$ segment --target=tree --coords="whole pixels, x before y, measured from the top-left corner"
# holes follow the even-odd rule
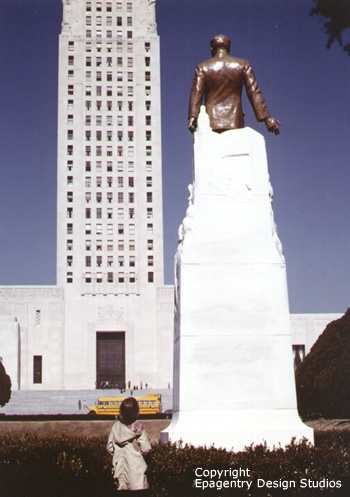
[[[0,406],[2,407],[9,402],[11,395],[11,381],[10,377],[6,372],[5,368],[2,363],[2,359],[0,357]]]
[[[341,46],[342,46],[344,51],[346,51],[350,56],[350,43],[344,44],[342,36],[344,31],[350,27],[350,0],[313,0],[315,7],[311,10],[310,15],[316,15],[322,18],[324,30],[328,36],[327,46],[328,50],[336,39]]]
[[[296,371],[296,382],[299,413],[305,418],[310,419],[319,417],[330,418],[350,418],[350,308],[343,317],[328,324],[326,328]]]

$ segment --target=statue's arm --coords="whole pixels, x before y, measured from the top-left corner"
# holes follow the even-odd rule
[[[248,98],[251,104],[255,114],[256,118],[259,122],[264,121],[268,131],[278,135],[279,131],[280,122],[276,119],[271,117],[266,105],[264,98],[260,89],[258,85],[257,80],[251,67],[248,63],[244,68],[244,82]]]
[[[204,92],[204,82],[203,73],[200,67],[196,66],[190,97],[188,115],[188,128],[192,133],[196,130],[197,126],[197,119],[200,111],[200,107],[202,103]]]

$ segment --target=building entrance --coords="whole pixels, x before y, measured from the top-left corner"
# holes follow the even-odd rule
[[[125,388],[125,332],[97,332],[96,337],[96,388]]]

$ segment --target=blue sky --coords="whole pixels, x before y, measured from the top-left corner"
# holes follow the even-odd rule
[[[227,34],[232,40],[232,54],[249,60],[252,64],[271,114],[282,122],[281,135],[276,137],[267,133],[263,125],[256,122],[248,103],[245,104],[246,124],[265,135],[271,180],[274,190],[274,212],[287,263],[290,306],[292,312],[343,312],[350,304],[350,227],[349,219],[350,151],[349,121],[350,93],[350,58],[336,45],[326,51],[326,37],[317,18],[308,16],[313,4],[310,0],[157,0],[157,20],[161,43],[162,113],[165,261],[165,282],[173,283],[173,259],[177,242],[177,229],[185,213],[187,201],[187,186],[191,181],[192,139],[187,129],[187,106],[195,64],[210,57],[209,40],[217,33]],[[0,110],[0,163],[1,171],[0,194],[0,284],[55,284],[56,234],[56,143],[57,121],[57,51],[62,12],[60,0],[2,0],[0,6]]]

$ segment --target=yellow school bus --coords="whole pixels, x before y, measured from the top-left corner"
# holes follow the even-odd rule
[[[101,397],[97,399],[96,405],[88,408],[88,416],[105,415],[118,415],[119,413],[121,403],[125,400],[125,397]],[[140,412],[141,415],[146,414],[156,415],[162,412],[161,394],[150,394],[144,397],[135,397],[139,404]]]

